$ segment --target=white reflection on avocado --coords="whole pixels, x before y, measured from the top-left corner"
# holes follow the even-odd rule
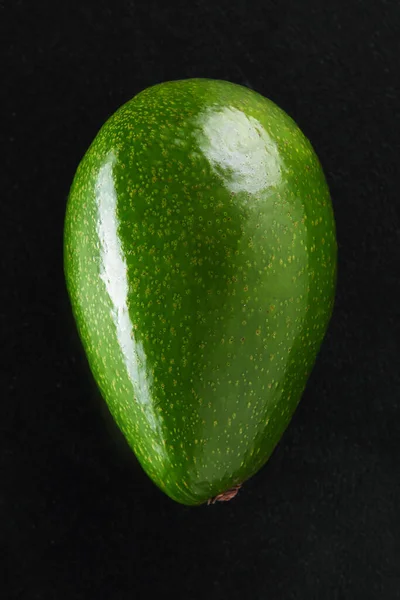
[[[112,306],[111,310],[118,341],[133,389],[135,401],[144,407],[147,421],[153,430],[160,433],[160,426],[152,410],[151,397],[152,376],[146,366],[146,357],[142,342],[135,339],[128,309],[128,290],[127,267],[118,235],[117,198],[113,177],[113,167],[116,161],[115,155],[111,152],[106,161],[99,172],[96,184],[96,197],[98,209],[98,235],[101,247],[100,253],[101,257],[100,276],[106,287]]]
[[[199,124],[201,131],[198,142],[202,151],[210,163],[215,173],[223,179],[225,186],[233,193],[245,192],[255,194],[269,188],[276,187],[281,182],[281,161],[277,145],[265,130],[261,123],[254,118],[233,107],[226,107],[215,109],[208,109],[200,115]]]

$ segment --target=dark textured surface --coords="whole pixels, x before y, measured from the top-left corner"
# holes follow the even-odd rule
[[[1,330],[2,334],[0,448],[0,549],[5,599],[142,598],[172,589],[178,597],[192,598],[353,599],[400,599],[400,503],[399,258],[400,227],[398,190],[400,10],[397,1],[266,2],[252,8],[252,2],[124,2],[112,9],[110,2],[98,1],[94,10],[88,3],[2,1],[0,19],[5,52],[2,56],[3,144],[3,192],[1,204]],[[332,323],[302,402],[288,430],[269,463],[231,503],[201,508],[184,508],[167,499],[142,472],[108,416],[89,377],[70,313],[62,272],[62,231],[66,197],[77,164],[102,123],[118,106],[145,87],[163,80],[197,76],[220,78],[249,85],[278,104],[292,116],[312,142],[323,164],[331,190],[338,228],[339,268],[337,301]]]

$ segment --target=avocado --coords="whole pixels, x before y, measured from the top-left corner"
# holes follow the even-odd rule
[[[300,399],[313,366],[332,313],[336,282],[337,247],[332,203],[322,168],[312,146],[292,119],[274,103],[246,87],[219,80],[191,79],[161,83],[146,89],[118,109],[101,128],[78,167],[69,193],[64,228],[64,271],[73,313],[93,376],[115,420],[148,476],[172,499],[188,506],[232,498],[241,485],[266,463],[287,426]]]

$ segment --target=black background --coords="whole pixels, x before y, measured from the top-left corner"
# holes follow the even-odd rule
[[[0,482],[2,598],[37,600],[126,599],[173,594],[180,599],[380,599],[400,598],[400,435],[399,326],[400,230],[399,208],[400,108],[400,8],[397,0],[256,2],[240,0],[189,1],[61,2],[0,1],[1,39],[6,42],[1,60],[3,109],[1,189],[1,357]],[[71,316],[62,272],[62,235],[66,196],[79,160],[107,117],[140,90],[159,81],[197,76],[225,79],[252,87],[288,111],[311,140],[325,169],[336,214],[339,251],[338,291],[333,319],[299,409],[269,463],[244,488],[235,501],[188,509],[169,500],[146,478],[111,420],[90,377]]]

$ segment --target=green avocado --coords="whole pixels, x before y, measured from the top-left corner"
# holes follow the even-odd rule
[[[78,167],[68,198],[64,237],[64,271],[74,316],[92,373],[114,419],[149,477],[173,500],[190,506],[232,497],[240,485],[258,471],[268,459],[287,426],[303,392],[332,313],[335,292],[337,250],[334,217],[329,192],[320,163],[312,147],[293,120],[270,100],[247,88],[224,81],[200,79],[166,82],[146,89],[116,111],[102,127]]]

